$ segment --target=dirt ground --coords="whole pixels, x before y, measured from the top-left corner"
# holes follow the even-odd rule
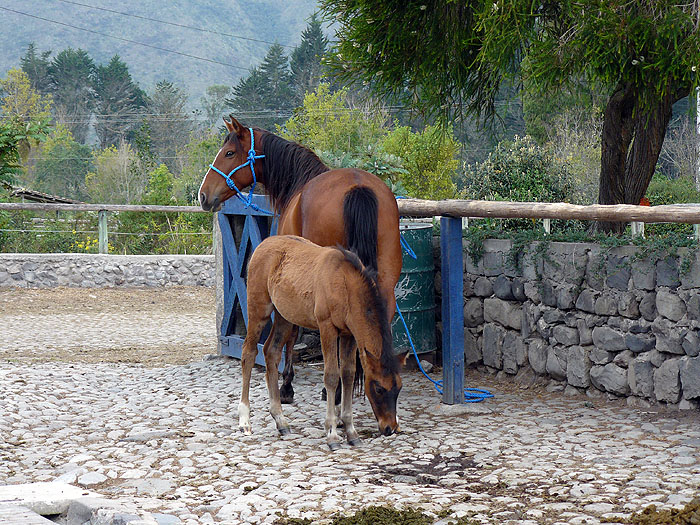
[[[0,289],[0,359],[27,362],[63,361],[68,362],[125,362],[153,366],[180,364],[201,360],[204,355],[216,353],[215,292],[213,288],[179,286],[163,288],[106,288]]]

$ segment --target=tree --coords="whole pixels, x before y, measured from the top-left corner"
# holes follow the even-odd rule
[[[293,102],[295,106],[301,104],[306,93],[314,91],[318,86],[322,76],[323,70],[321,59],[326,53],[328,46],[328,38],[323,34],[321,23],[317,16],[313,14],[301,36],[301,42],[292,52],[290,59],[290,82],[293,92]]]
[[[118,55],[114,55],[107,65],[100,65],[96,68],[94,85],[95,89],[97,114],[95,127],[102,148],[117,144],[126,137],[136,124],[136,111],[145,105],[146,95],[133,81],[127,66]]]
[[[21,173],[21,157],[20,152],[23,144],[30,142],[39,142],[45,139],[48,132],[48,120],[33,120],[26,122],[16,117],[12,118],[0,119],[0,180],[9,183],[15,182],[17,174]]]
[[[207,87],[205,96],[199,100],[205,116],[205,127],[208,128],[221,124],[221,119],[224,115],[226,106],[226,100],[231,91],[231,87],[224,85],[214,85]]]
[[[0,107],[0,180],[11,183],[16,181],[16,176],[22,172],[21,161],[26,159],[31,147],[44,139],[48,132],[50,115],[51,101],[50,96],[42,96],[32,89],[29,79],[24,71],[17,69],[11,69],[7,74],[6,78],[0,80],[0,93],[2,97]]]
[[[56,117],[57,122],[63,124],[70,130],[72,137],[80,143],[85,143],[89,126],[91,114],[95,106],[94,78],[96,70],[95,64],[86,51],[79,49],[66,48],[53,58],[48,69],[48,86],[54,98]]]
[[[138,202],[145,189],[146,179],[142,171],[133,170],[132,167],[136,161],[136,154],[127,142],[121,141],[118,146],[110,146],[94,154],[93,169],[85,177],[85,190],[91,201],[101,203],[130,204]]]
[[[85,176],[91,170],[92,157],[91,148],[75,141],[70,131],[66,126],[58,125],[46,140],[41,151],[41,158],[36,165],[37,189],[53,194],[81,200],[84,196],[84,186]]]
[[[265,129],[272,129],[275,125],[284,122],[285,115],[293,105],[293,95],[288,68],[288,60],[281,45],[273,44],[259,67],[252,70],[249,76],[242,79],[232,90],[232,97],[226,100],[229,107],[238,113],[252,113],[251,118],[245,119],[253,124]]]
[[[187,110],[187,94],[185,90],[167,81],[162,81],[157,84],[153,93],[150,97],[147,105],[148,113],[147,121],[150,129],[150,147],[162,163],[166,164],[170,169],[174,169],[178,149],[188,142],[190,134],[193,128],[193,122],[191,116]]]
[[[45,51],[37,54],[35,43],[30,43],[24,56],[20,60],[22,70],[27,74],[31,82],[31,87],[40,93],[45,94],[49,92],[49,72],[51,51]]]
[[[699,81],[695,70],[700,62],[700,36],[695,3],[679,3],[674,0],[583,0],[567,2],[535,2],[520,0],[410,3],[369,0],[321,0],[325,14],[339,21],[339,48],[332,61],[342,77],[365,80],[376,92],[398,94],[408,86],[407,102],[446,117],[452,110],[462,115],[469,111],[482,115],[494,114],[494,100],[502,82],[517,75],[545,92],[582,78],[605,85],[608,91],[602,134],[599,202],[603,204],[638,203],[645,192],[658,158],[673,103],[689,94]],[[622,224],[603,224],[603,229],[620,231]]]

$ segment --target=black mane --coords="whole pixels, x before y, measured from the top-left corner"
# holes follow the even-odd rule
[[[262,131],[262,152],[265,156],[263,173],[261,180],[267,191],[276,213],[280,213],[288,204],[293,195],[299,191],[308,181],[329,169],[318,157],[313,151],[299,144],[290,141],[266,131]]]
[[[364,266],[357,254],[338,245],[336,248],[342,252],[346,261],[350,263],[358,272],[362,277],[366,285],[370,301],[371,301],[370,309],[377,318],[377,323],[379,324],[382,340],[380,362],[385,371],[393,374],[398,373],[398,361],[394,353],[392,337],[389,323],[387,319],[387,311],[385,302],[380,293],[377,283],[377,274],[376,270]]]

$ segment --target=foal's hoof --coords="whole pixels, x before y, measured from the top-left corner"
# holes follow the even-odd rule
[[[283,404],[292,404],[294,399],[294,391],[292,385],[283,385],[280,389],[280,402]]]
[[[362,444],[362,440],[360,438],[356,438],[354,439],[348,440],[348,444],[351,446],[359,446]]]
[[[336,442],[330,442],[332,443],[328,443],[328,445],[331,451],[335,451],[341,448],[341,447],[340,443]]]
[[[278,429],[279,433],[281,436],[285,436],[291,434],[290,428],[288,427],[283,427]]]

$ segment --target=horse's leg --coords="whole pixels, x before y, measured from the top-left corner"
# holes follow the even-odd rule
[[[241,396],[239,404],[239,426],[246,434],[251,434],[249,393],[252,368],[258,351],[257,346],[262,330],[269,319],[272,311],[272,303],[265,304],[254,305],[249,302],[248,306],[249,312],[249,320],[246,338],[243,344],[241,359],[242,375],[242,385]],[[267,345],[270,338],[268,337]]]
[[[355,360],[356,348],[355,341],[353,337],[344,336],[340,338],[340,359],[341,375],[342,397],[340,418],[345,428],[346,436],[348,443],[352,446],[359,445],[361,441],[358,434],[354,428],[352,410],[352,404],[353,386],[356,369],[356,358]]]
[[[271,333],[264,346],[265,361],[266,365],[266,378],[270,402],[270,411],[280,435],[285,435],[289,434],[289,426],[282,413],[280,398],[278,367],[280,362],[284,342],[289,338],[289,334],[293,329],[293,325],[276,312],[275,317]]]
[[[294,352],[294,345],[298,336],[299,328],[298,326],[294,325],[291,333],[285,344],[285,366],[282,375],[283,380],[280,390],[280,395],[281,403],[286,404],[290,404],[293,402],[294,394],[292,383],[294,376],[293,362]]]
[[[324,363],[324,384],[328,394],[326,402],[327,407],[325,423],[325,428],[327,435],[327,441],[331,450],[337,450],[340,446],[340,438],[337,432],[337,418],[335,410],[335,394],[340,379],[339,374],[338,352],[339,334],[337,330],[329,320],[324,323],[319,323],[319,327]]]

